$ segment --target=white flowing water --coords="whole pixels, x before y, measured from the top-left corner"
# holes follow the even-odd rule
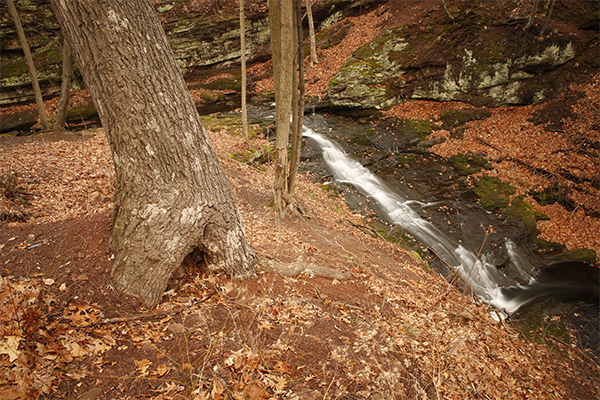
[[[420,218],[418,214],[409,206],[415,204],[424,205],[416,200],[407,200],[394,191],[383,181],[348,155],[332,141],[309,128],[304,127],[303,136],[314,140],[322,150],[324,161],[337,181],[350,184],[365,195],[377,201],[385,218],[391,223],[399,226],[411,234],[424,245],[430,247],[447,263],[455,269],[481,299],[498,309],[504,309],[509,313],[514,311],[526,302],[506,295],[502,288],[503,285],[511,284],[510,280],[488,260],[488,256],[484,255],[478,258],[474,252],[465,248],[453,238],[444,233],[429,222]],[[509,256],[521,272],[525,270],[521,267],[526,260],[518,254],[515,244],[506,239],[506,244]]]

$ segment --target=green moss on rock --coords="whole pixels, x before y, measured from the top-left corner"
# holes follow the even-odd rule
[[[510,183],[504,182],[496,177],[490,177],[485,175],[473,181],[474,187],[474,191],[480,199],[480,205],[484,208],[490,210],[501,209],[507,207],[509,204],[509,195],[513,194],[517,191]]]
[[[473,174],[478,172],[484,169],[491,169],[491,166],[486,158],[484,154],[458,154],[450,157],[449,161],[459,174],[465,176]]]
[[[241,76],[236,77],[230,77],[220,78],[215,80],[204,86],[206,89],[215,90],[233,90],[241,93]]]
[[[557,256],[553,257],[553,262],[564,262],[571,261],[575,262],[578,261],[590,263],[593,263],[597,261],[597,254],[594,250],[583,248],[578,249],[563,253]]]
[[[211,90],[205,90],[199,95],[202,99],[211,103],[215,103],[221,100],[223,96]]]
[[[538,231],[537,232],[536,215],[533,206],[531,203],[524,201],[524,196],[522,195],[514,198],[511,202],[509,207],[505,208],[502,212],[506,215],[511,216],[523,222],[526,229],[530,235],[537,235]]]
[[[483,109],[465,108],[466,109],[444,111],[440,116],[440,119],[443,123],[443,128],[449,130],[450,130],[464,124],[469,121],[478,120],[483,120],[489,118],[491,115],[491,111]]]
[[[75,123],[80,122],[83,120],[90,120],[98,118],[98,113],[93,103],[89,103],[91,104],[76,106],[72,108],[67,111],[66,121],[70,123]]]

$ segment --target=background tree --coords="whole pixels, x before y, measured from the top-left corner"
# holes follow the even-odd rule
[[[549,21],[550,21],[552,14],[553,10],[556,0],[550,0],[550,4],[549,11],[548,10],[547,16],[541,31],[539,36],[543,36],[545,30]]]
[[[290,128],[290,118],[292,103],[292,95],[295,81],[293,68],[295,51],[294,40],[294,8],[293,1],[287,0],[269,0],[269,11],[274,82],[275,86],[276,116],[275,164],[274,193],[274,211],[284,218],[288,206],[292,203],[287,187],[288,177],[288,148]]]
[[[15,26],[24,54],[24,55],[32,82],[33,89],[41,124],[42,130],[49,130],[49,125],[37,77],[37,74],[30,49],[16,8],[13,0],[7,0],[8,9]]]
[[[245,21],[244,4],[244,0],[239,0],[240,12],[239,11],[240,25],[240,31],[241,53],[241,91],[242,119],[242,135],[245,140],[248,140],[248,123],[247,116],[246,93],[247,78],[246,75],[246,60],[245,31]]]
[[[304,53],[301,6],[300,1],[296,0],[295,2],[294,15],[295,35],[297,46],[296,55],[294,59],[294,77],[292,117],[292,142],[290,158],[290,166],[288,176],[288,194],[290,198],[292,197],[296,181],[300,159],[304,109],[305,102],[304,59]]]
[[[534,0],[533,5],[532,11],[529,18],[527,23],[525,27],[524,26],[524,31],[525,31],[529,30],[533,23],[534,18],[537,11],[539,0]]]
[[[311,66],[318,63],[318,59],[316,51],[316,45],[314,25],[312,10],[311,0],[306,0],[306,10],[308,21],[309,32],[310,48],[311,62]]]
[[[71,71],[71,52],[70,47],[66,41],[63,46],[61,81],[61,91],[59,100],[56,120],[53,129],[55,133],[63,132],[66,122],[66,118],[69,95],[70,95],[70,85],[71,81],[70,77]]]
[[[175,271],[180,268],[184,258],[194,250],[202,252],[209,268],[238,279],[253,278],[256,255],[247,242],[232,188],[207,136],[190,94],[175,61],[169,43],[149,0],[105,0],[101,2],[84,0],[50,0],[62,30],[96,105],[110,144],[116,175],[114,203],[114,227],[110,241],[115,257],[112,275],[117,285],[128,292],[141,297],[148,307],[157,304]]]

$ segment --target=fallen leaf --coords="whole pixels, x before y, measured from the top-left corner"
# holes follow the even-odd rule
[[[9,361],[12,362],[18,358],[20,354],[20,350],[18,349],[20,341],[24,339],[19,336],[6,336],[4,342],[0,344],[0,354],[7,354],[9,357]]]
[[[142,376],[146,376],[148,373],[148,369],[152,362],[146,359],[141,359],[143,360],[134,360],[134,364],[136,365],[140,372],[141,377]]]

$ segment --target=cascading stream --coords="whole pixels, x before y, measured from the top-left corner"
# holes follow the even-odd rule
[[[383,215],[390,223],[400,226],[411,234],[424,245],[430,247],[445,261],[455,269],[481,299],[498,309],[504,309],[510,313],[516,310],[522,305],[532,300],[532,296],[524,294],[529,290],[529,286],[517,285],[505,290],[502,286],[514,284],[483,255],[479,259],[473,251],[465,248],[453,238],[448,236],[429,222],[421,218],[409,205],[421,203],[403,198],[392,190],[386,183],[348,155],[331,140],[305,126],[303,132],[303,136],[314,140],[322,150],[324,161],[337,181],[351,184],[365,195],[377,201]],[[522,271],[526,270],[523,265],[525,258],[520,256],[515,244],[506,239],[507,251],[513,263]]]

